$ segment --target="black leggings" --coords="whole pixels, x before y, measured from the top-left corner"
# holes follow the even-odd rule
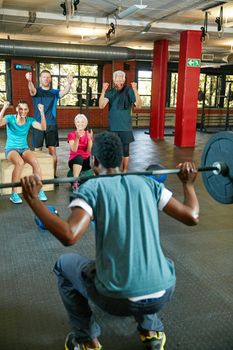
[[[86,158],[88,159],[83,159],[82,156],[79,155],[75,157],[70,160],[69,160],[68,164],[70,169],[73,170],[73,165],[76,164],[82,166],[82,170],[89,170],[91,168],[90,165],[90,157]]]
[[[129,143],[125,144],[127,143],[123,143],[122,145],[123,149],[123,157],[129,157]]]

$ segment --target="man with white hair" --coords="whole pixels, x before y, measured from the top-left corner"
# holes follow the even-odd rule
[[[103,88],[99,100],[99,108],[103,109],[109,103],[108,124],[108,130],[116,133],[120,137],[123,147],[123,151],[122,172],[128,172],[129,152],[129,145],[134,139],[132,128],[132,123],[131,112],[132,104],[134,104],[137,108],[141,108],[142,104],[141,98],[137,90],[137,83],[131,81],[131,87],[126,86],[126,76],[124,71],[118,70],[113,73],[113,81],[114,87],[107,91],[109,84],[108,82],[103,83]]]

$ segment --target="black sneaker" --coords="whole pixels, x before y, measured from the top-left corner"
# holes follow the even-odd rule
[[[164,350],[164,346],[166,341],[166,337],[164,332],[154,332],[156,333],[151,336],[146,336],[142,334],[140,334],[140,339],[145,346],[146,349],[149,350]]]
[[[74,333],[72,332],[68,334],[65,341],[65,350],[102,350],[102,346],[101,345],[98,347],[94,349],[92,349],[83,344],[78,344]]]

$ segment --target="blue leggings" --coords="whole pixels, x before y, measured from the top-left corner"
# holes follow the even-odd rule
[[[118,310],[118,316],[125,316],[125,310],[127,307],[127,315],[133,315],[138,325],[138,331],[146,330],[163,331],[164,328],[162,323],[155,312],[159,311],[171,298],[176,286],[169,288],[161,298],[144,300],[143,301],[133,302],[126,299],[114,299],[99,294],[96,290],[94,284],[95,273],[93,271],[94,261],[90,259],[74,253],[68,253],[59,257],[54,267],[54,271],[57,276],[58,286],[60,295],[68,314],[70,322],[78,342],[83,342],[91,340],[99,336],[101,332],[100,327],[96,321],[89,305],[88,300],[90,299],[108,313],[110,309]],[[154,313],[148,313],[153,307]],[[120,314],[122,309],[122,314]]]

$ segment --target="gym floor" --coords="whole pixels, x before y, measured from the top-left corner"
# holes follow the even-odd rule
[[[161,242],[166,255],[175,261],[177,276],[177,287],[173,299],[159,314],[164,323],[167,337],[166,350],[233,350],[233,334],[232,330],[233,318],[233,280],[232,276],[233,260],[233,205],[223,205],[211,198],[205,189],[199,173],[196,183],[196,190],[200,203],[200,223],[193,227],[187,227],[161,213],[160,218]],[[0,211],[1,219],[0,232],[1,238],[0,273],[1,286],[0,291],[0,308],[1,312],[0,333],[0,349],[9,350],[63,350],[65,335],[70,331],[66,313],[58,294],[55,276],[52,271],[55,262],[60,254],[71,251],[94,258],[94,233],[91,227],[81,240],[72,247],[63,247],[48,231],[40,231],[35,224],[34,215],[26,203],[15,205],[9,201],[9,196],[0,196]],[[172,132],[164,141],[155,142],[141,129],[134,130],[135,142],[131,144],[130,170],[139,171],[145,170],[149,164],[161,163],[169,168],[175,167],[180,161],[193,160],[199,165],[203,147],[211,135],[207,134],[197,133],[197,146],[193,148],[175,148]],[[93,305],[94,313],[103,330],[100,340],[106,350],[140,350],[144,349],[138,338],[134,318],[119,318],[107,315]],[[68,206],[71,187],[67,184],[56,187],[54,191],[47,192],[48,203],[56,207],[61,217],[66,218],[69,214]],[[66,140],[67,130],[60,130],[60,146],[58,150],[58,177],[65,177],[67,172],[67,162],[69,150]],[[171,189],[176,197],[182,200],[182,187],[177,175],[170,175],[165,182],[166,186]],[[3,150],[5,141],[5,130],[0,131],[0,149]]]

